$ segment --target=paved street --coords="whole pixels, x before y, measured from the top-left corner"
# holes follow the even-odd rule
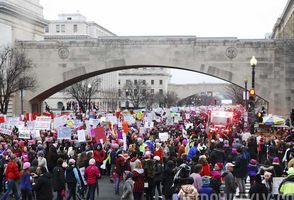
[[[120,195],[115,195],[114,190],[114,184],[109,181],[109,177],[107,177],[103,176],[99,181],[99,199],[108,200],[119,200],[121,196],[121,189],[120,191]],[[121,185],[122,187],[122,184]]]

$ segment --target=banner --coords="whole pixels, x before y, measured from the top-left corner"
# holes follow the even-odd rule
[[[107,141],[106,134],[105,136],[105,131],[103,127],[98,127],[94,129],[95,134],[96,142],[101,141],[102,138],[103,142],[103,143]]]
[[[36,117],[35,123],[34,126],[36,127],[33,127],[37,130],[50,130],[51,128],[51,117],[43,116],[38,116],[40,117]]]
[[[86,140],[85,130],[79,130],[77,131],[78,137],[78,141],[81,142],[85,142]]]
[[[164,133],[159,133],[159,137],[160,141],[164,142],[168,140],[169,137],[168,132],[162,132]]]
[[[67,116],[64,115],[59,117],[54,118],[53,125],[54,129],[56,129],[62,126],[64,126],[67,122]]]
[[[58,134],[57,139],[69,139],[70,141],[72,133],[72,129],[67,127],[62,127],[58,129],[57,128],[57,132]]]

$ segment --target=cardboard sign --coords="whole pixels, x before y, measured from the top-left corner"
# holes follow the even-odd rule
[[[78,137],[78,141],[81,142],[85,142],[86,140],[85,130],[79,130],[77,131]]]
[[[36,130],[50,130],[51,128],[51,117],[44,116],[40,116],[36,118],[34,125]]]
[[[58,134],[57,139],[69,139],[70,141],[72,133],[72,129],[68,127],[62,127],[58,129],[57,128],[57,132]]]
[[[107,140],[105,133],[105,131],[103,127],[98,127],[94,129],[95,134],[95,138],[97,142],[101,140],[102,138],[103,142],[106,142]]]
[[[53,126],[55,129],[65,125],[67,122],[67,116],[63,115],[65,116],[62,116],[54,118],[53,122]]]
[[[279,194],[279,193],[278,189],[281,183],[285,178],[286,177],[273,177],[273,185],[272,194]]]
[[[168,140],[169,137],[168,132],[162,132],[164,133],[159,133],[159,137],[160,141],[164,142]]]

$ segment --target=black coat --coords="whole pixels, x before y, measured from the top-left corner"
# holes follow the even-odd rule
[[[173,194],[174,190],[171,188],[173,184],[174,176],[175,175],[172,169],[167,169],[169,168],[165,169],[162,175],[162,194],[166,196],[171,196]]]
[[[268,198],[267,199],[268,193],[268,191],[265,185],[261,183],[254,183],[252,187],[251,187],[249,191],[250,199],[255,200],[267,200]]]
[[[37,191],[36,192],[36,196],[38,200],[52,200],[53,198],[52,186],[51,177],[49,173],[45,173],[45,174],[41,176],[37,179],[36,184],[33,185],[33,190]]]
[[[64,171],[62,167],[61,167],[58,166],[53,169],[53,175],[52,179],[53,187],[54,191],[59,191],[63,189],[65,189],[65,175]]]
[[[216,149],[213,149],[210,155],[210,160],[213,167],[214,167],[215,164],[219,162],[224,163],[224,162],[226,159],[226,158],[224,150],[218,148],[214,148]]]

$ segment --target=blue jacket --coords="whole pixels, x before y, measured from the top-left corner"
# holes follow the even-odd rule
[[[193,146],[195,147],[190,148],[188,153],[187,158],[189,160],[193,160],[196,156],[198,154],[198,150],[197,147]]]
[[[210,197],[208,198],[209,200],[211,195],[213,192],[213,188],[206,184],[204,184],[201,189],[200,188],[198,192],[200,197],[199,199],[207,199],[206,197]],[[205,198],[202,198],[203,197]]]
[[[256,176],[257,172],[258,172],[258,168],[257,165],[254,165],[250,164],[247,166],[247,170],[248,176]]]
[[[30,174],[29,174],[25,172],[22,176],[21,179],[20,187],[22,191],[23,190],[26,189],[31,191],[32,190],[32,186],[30,180]]]

